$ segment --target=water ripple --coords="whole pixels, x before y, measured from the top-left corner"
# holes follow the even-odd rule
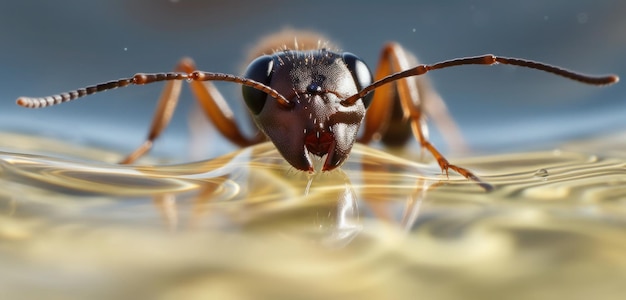
[[[521,299],[531,297],[533,290],[580,300],[587,296],[621,294],[626,268],[626,160],[619,152],[585,151],[578,143],[559,150],[465,158],[454,161],[471,169],[496,188],[488,193],[455,173],[445,178],[433,162],[422,163],[358,145],[341,171],[311,176],[290,169],[270,144],[262,144],[210,160],[172,165],[145,163],[135,166],[121,166],[95,159],[105,157],[115,161],[119,154],[100,152],[92,158],[81,148],[82,159],[62,158],[14,152],[0,152],[0,262],[3,266],[0,277],[9,296],[18,295],[35,280],[42,290],[65,291],[79,279],[84,288],[71,294],[80,298],[114,298],[131,293],[147,298],[188,296],[234,298],[289,298],[305,288],[312,298],[354,296],[365,299],[426,297],[460,299],[469,291],[484,298],[515,295]]]

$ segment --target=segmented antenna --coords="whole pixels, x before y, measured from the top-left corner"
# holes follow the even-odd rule
[[[31,97],[21,97],[17,99],[16,103],[21,106],[29,108],[40,108],[55,105],[66,102],[88,95],[95,93],[128,85],[133,83],[132,78],[125,78],[117,80],[86,87],[72,91],[50,96],[33,98]]]
[[[157,73],[147,74],[141,73],[137,74],[130,78],[124,78],[95,85],[55,95],[43,97],[19,97],[16,102],[20,106],[28,108],[40,108],[59,104],[73,100],[78,98],[96,93],[131,85],[143,85],[161,81],[176,80],[203,81],[224,81],[237,83],[257,89],[276,99],[282,105],[288,109],[294,105],[278,92],[270,87],[253,80],[229,74],[195,71],[189,74],[175,72]]]
[[[543,63],[529,60],[515,58],[499,57],[489,54],[480,56],[461,58],[449,60],[430,65],[420,65],[410,69],[392,74],[377,81],[364,88],[356,94],[349,97],[341,102],[342,105],[347,106],[355,105],[356,101],[375,89],[381,86],[403,78],[421,75],[433,70],[441,69],[455,66],[468,65],[486,65],[503,64],[519,66],[543,71],[551,73],[590,85],[606,85],[615,83],[619,81],[619,77],[615,75],[597,76],[586,75]]]

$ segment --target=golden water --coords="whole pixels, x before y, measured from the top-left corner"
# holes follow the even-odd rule
[[[457,163],[473,170],[496,188],[490,193],[452,173],[447,180],[433,163],[421,164],[358,145],[341,171],[309,177],[289,168],[270,144],[263,144],[212,160],[180,165],[150,166],[150,159],[137,166],[119,166],[112,163],[120,154],[19,135],[1,134],[0,141],[0,218],[0,299],[181,299],[458,299],[624,299],[626,292],[626,152],[624,135],[567,144],[556,150],[454,159]],[[57,154],[56,158],[31,154],[35,148]]]

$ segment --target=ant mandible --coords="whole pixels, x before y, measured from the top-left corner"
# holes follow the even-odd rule
[[[130,85],[140,85],[163,81],[167,83],[161,96],[147,137],[144,143],[119,163],[130,164],[150,150],[155,140],[167,126],[177,105],[182,81],[188,81],[195,97],[204,112],[221,133],[230,141],[240,146],[254,145],[269,138],[286,161],[296,169],[311,173],[315,171],[312,156],[320,157],[323,161],[320,171],[330,171],[342,165],[349,155],[354,143],[368,143],[377,136],[392,143],[405,143],[411,131],[422,147],[430,152],[446,175],[450,169],[475,182],[486,190],[491,190],[493,186],[482,181],[468,169],[452,164],[431,144],[426,135],[425,111],[425,93],[429,87],[425,80],[412,78],[434,70],[463,65],[483,65],[506,64],[541,70],[591,85],[606,85],[618,82],[617,75],[589,76],[542,63],[523,59],[486,55],[454,59],[432,64],[415,65],[417,61],[398,43],[387,43],[382,49],[379,63],[374,77],[364,61],[350,52],[340,52],[322,44],[323,37],[309,32],[288,32],[268,37],[266,44],[275,45],[258,52],[264,53],[250,63],[244,76],[198,71],[190,58],[181,59],[174,72],[143,74],[99,84],[52,96],[36,98],[24,97],[17,98],[17,104],[24,107],[36,108],[54,105],[95,93]],[[211,81],[227,81],[241,84],[243,97],[248,109],[260,132],[250,138],[242,134],[228,105]],[[360,137],[358,133],[362,122],[364,126]],[[395,140],[384,137],[403,136]],[[393,121],[402,125],[390,127]],[[403,112],[391,114],[394,109]],[[297,34],[304,38],[296,39]]]

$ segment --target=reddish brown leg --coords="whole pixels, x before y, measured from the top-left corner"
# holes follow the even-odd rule
[[[417,107],[425,112],[441,131],[445,133],[444,137],[452,149],[460,150],[465,148],[465,144],[456,124],[449,114],[444,101],[432,87],[427,77],[423,76],[418,76],[399,81],[400,82],[377,87],[374,98],[366,115],[363,135],[359,138],[359,142],[366,143],[373,139],[388,136],[393,136],[395,130],[406,130],[410,131],[409,108],[404,107],[404,102],[399,99],[399,95],[409,95],[410,99],[407,103],[412,103],[411,107]],[[389,75],[418,65],[417,59],[396,43],[389,43],[383,47],[375,75],[376,81]],[[400,106],[402,113],[398,115],[393,115],[396,106]],[[399,128],[401,126],[406,128]]]
[[[403,112],[403,118],[408,120],[414,135],[418,140],[422,148],[428,150],[434,157],[447,177],[449,168],[469,179],[474,181],[487,190],[493,189],[490,185],[483,182],[469,170],[449,163],[447,159],[430,143],[425,133],[426,127],[423,121],[425,111],[429,113],[434,112],[434,117],[438,117],[443,125],[444,132],[452,130],[453,140],[461,139],[455,136],[460,136],[441,99],[430,87],[426,78],[404,78],[397,81],[393,84],[382,85],[377,88],[374,97],[366,115],[363,135],[359,138],[359,142],[366,143],[378,135],[384,134],[390,121],[394,100],[399,101]],[[376,81],[391,74],[408,69],[416,65],[416,60],[399,45],[391,42],[383,47],[379,64],[375,76]],[[394,88],[398,97],[394,97]],[[430,105],[431,109],[427,109]]]
[[[264,137],[260,132],[251,138],[244,136],[236,122],[232,111],[217,88],[210,81],[191,81],[189,84],[196,99],[204,112],[220,133],[233,143],[242,146],[252,145],[263,141]],[[148,135],[144,143],[119,163],[124,164],[128,164],[132,163],[149,151],[152,147],[154,141],[163,131],[169,123],[177,105],[181,89],[182,81],[178,80],[167,81],[158,103]],[[178,72],[190,73],[195,71],[195,66],[192,60],[188,58],[184,58],[176,66],[175,71]]]

